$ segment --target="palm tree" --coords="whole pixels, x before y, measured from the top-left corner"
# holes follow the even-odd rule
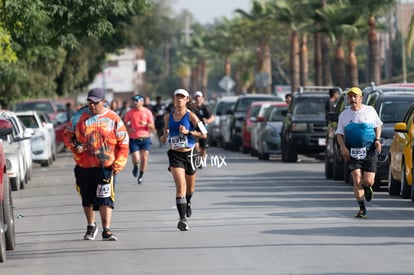
[[[309,26],[311,23],[310,17],[306,12],[309,5],[309,0],[292,1],[272,0],[268,5],[276,21],[283,24],[289,28],[291,32],[290,41],[290,83],[292,91],[296,91],[299,87],[301,83],[300,70],[301,63],[300,58],[300,50],[301,48],[299,42],[300,32],[305,26]],[[302,50],[306,50],[305,43],[306,39],[302,35]],[[306,67],[304,58],[302,60],[302,68]],[[303,76],[302,81],[308,78]]]
[[[327,5],[322,9],[316,11],[323,19],[323,24],[321,30],[330,36],[331,40],[336,42],[334,58],[334,84],[344,88],[350,83],[357,86],[358,80],[357,62],[355,52],[355,39],[361,31],[364,26],[361,22],[361,16],[346,4],[334,4],[332,5]],[[343,45],[346,40],[348,40],[348,73],[345,72],[345,54]],[[347,80],[346,75],[348,75],[349,83]]]
[[[390,10],[395,4],[397,0],[367,0],[363,1],[357,0],[349,0],[351,6],[354,10],[359,11],[362,16],[366,16],[368,19],[368,29],[369,27],[368,36],[368,80],[369,82],[373,81],[377,84],[381,83],[381,70],[380,51],[378,35],[376,29],[376,17],[384,14]]]
[[[275,22],[271,16],[272,12],[268,7],[264,1],[254,0],[250,13],[239,9],[235,11],[242,15],[249,22],[245,25],[250,29],[250,36],[252,36],[258,41],[256,51],[256,67],[255,71],[256,79],[256,88],[258,92],[270,94],[272,91],[271,87],[272,81],[272,72],[270,46],[270,36],[272,35]]]

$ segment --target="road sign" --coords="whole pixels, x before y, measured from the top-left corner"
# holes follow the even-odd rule
[[[236,84],[234,80],[229,76],[225,76],[218,82],[219,86],[227,92],[230,92],[231,90],[235,85]]]

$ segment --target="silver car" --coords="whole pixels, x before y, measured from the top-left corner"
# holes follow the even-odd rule
[[[259,126],[257,130],[258,141],[257,144],[257,155],[259,159],[264,160],[269,160],[270,155],[277,154],[281,154],[281,130],[284,118],[282,111],[287,110],[288,106],[286,103],[278,102],[280,103],[272,103],[267,109],[264,115],[262,122],[259,122]]]
[[[213,145],[213,146],[221,144],[223,139],[222,134],[220,129],[222,121],[226,116],[228,110],[230,110],[233,108],[236,101],[238,97],[236,96],[224,96],[219,98],[215,104],[212,112],[215,118],[213,122],[209,125],[209,131],[208,136],[209,140],[209,144]]]

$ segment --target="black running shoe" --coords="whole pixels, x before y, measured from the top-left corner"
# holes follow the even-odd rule
[[[192,213],[191,203],[187,203],[186,216],[186,217],[190,218],[188,217],[191,217]]]
[[[117,241],[117,237],[109,230],[104,230],[102,233],[102,240],[105,241]]]
[[[139,177],[137,180],[138,185],[139,184],[142,184],[143,182],[143,177]]]
[[[187,218],[180,218],[179,223],[178,221],[177,228],[181,231],[188,231],[189,229],[188,223],[186,219]]]
[[[366,218],[366,209],[360,209],[355,216],[355,218]]]
[[[98,232],[98,228],[95,222],[94,226],[90,226],[90,225],[87,226],[87,230],[84,236],[84,240],[94,240]]]
[[[373,191],[371,186],[369,187],[364,186],[364,194],[366,201],[371,201],[373,197]]]
[[[133,177],[137,177],[138,175],[138,166],[136,165],[135,164],[132,171]]]

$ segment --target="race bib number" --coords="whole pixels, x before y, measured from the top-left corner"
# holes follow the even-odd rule
[[[111,184],[98,184],[96,192],[96,196],[99,198],[107,198],[111,196]]]
[[[365,159],[367,155],[367,151],[366,147],[362,147],[364,148],[351,148],[350,153],[351,157],[352,157],[358,160]]]
[[[183,137],[177,136],[172,136],[170,139],[170,141],[172,149],[176,149],[189,147],[188,146],[188,139],[186,135],[181,136]]]

